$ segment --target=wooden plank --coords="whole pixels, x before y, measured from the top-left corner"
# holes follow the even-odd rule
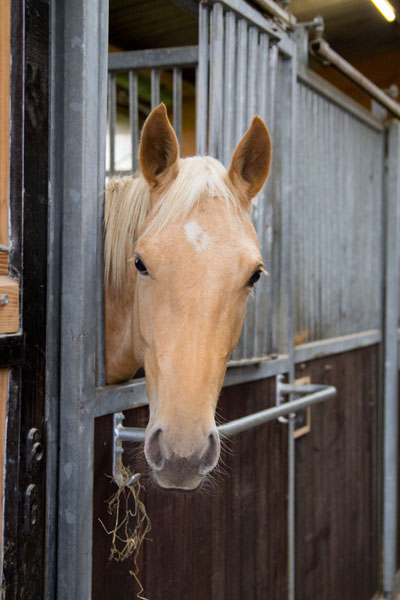
[[[0,275],[7,275],[8,273],[8,252],[0,252]]]
[[[338,394],[335,400],[313,407],[313,421],[310,433],[296,441],[296,600],[322,599],[327,600],[370,600],[378,588],[379,529],[378,524],[378,380],[379,348],[375,346],[311,361],[298,370],[298,375],[310,375],[312,381],[337,386]]]
[[[11,16],[10,6],[11,0],[2,0],[0,3],[0,245],[8,246],[8,210],[9,188],[9,130],[10,108],[10,14]]]
[[[0,333],[16,333],[19,329],[19,285],[15,280],[7,276],[0,276],[0,300],[2,295],[8,296],[8,302],[4,305],[0,305]]]
[[[6,413],[8,390],[8,369],[0,369],[0,536],[1,538],[0,543],[3,543],[2,537],[3,525],[3,502],[4,488],[3,490],[4,472],[5,446]]]

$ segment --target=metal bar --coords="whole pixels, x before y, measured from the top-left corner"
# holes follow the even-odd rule
[[[151,71],[151,110],[160,104],[160,73],[159,69],[152,68]]]
[[[95,395],[91,401],[91,408],[95,417],[140,407],[148,404],[145,379],[137,380],[121,385],[108,386],[97,389]],[[226,374],[224,382],[224,388],[242,383],[264,379],[268,377],[275,376],[280,373],[288,373],[290,364],[288,358],[285,354],[278,357],[261,363],[244,366],[239,365],[229,369]]]
[[[108,69],[110,72],[115,71],[126,71],[134,69],[139,70],[145,70],[158,67],[168,68],[188,66],[193,66],[197,64],[198,60],[198,47],[195,45],[172,48],[153,49],[112,53],[108,54]]]
[[[332,386],[323,386],[316,385],[317,391],[311,394],[306,395],[302,398],[269,408],[223,424],[217,427],[220,434],[224,436],[233,436],[283,416],[290,414],[308,407],[335,397],[338,391]],[[137,442],[143,442],[145,435],[145,428],[121,428],[118,429],[116,437],[124,441]],[[301,393],[301,390],[297,389],[297,393]],[[302,386],[295,386],[299,388]]]
[[[400,244],[398,237],[400,186],[400,174],[398,166],[400,159],[400,122],[393,122],[389,130],[385,208],[385,263],[383,345],[384,362],[383,371],[383,383],[384,405],[383,426],[384,430],[383,439],[383,588],[387,597],[392,598],[397,561],[396,551],[397,531],[397,522],[398,432],[398,375],[397,366],[398,348],[397,331],[399,312],[399,276],[398,265]]]
[[[109,132],[109,170],[113,175],[115,172],[115,139],[116,117],[116,78],[114,74],[109,74],[108,79],[108,110]]]
[[[209,127],[209,146],[208,150],[210,155],[216,158],[221,158],[222,148],[222,100],[223,78],[224,56],[224,22],[223,7],[219,2],[212,6],[211,18],[210,41],[210,104]]]
[[[311,42],[310,47],[317,57],[328,60],[330,64],[336,68],[356,85],[373,98],[388,109],[396,117],[400,118],[400,104],[396,102],[360,72],[333,50],[325,40],[320,38]]]
[[[305,84],[311,89],[317,92],[335,104],[371,127],[377,131],[384,132],[384,124],[370,112],[323,78],[300,63],[297,64],[297,72],[298,80]]]
[[[139,132],[138,97],[138,77],[137,72],[129,71],[129,114],[130,126],[131,142],[132,164],[132,171],[135,172],[139,169],[138,158]]]
[[[295,364],[309,361],[314,359],[350,351],[359,348],[363,348],[377,344],[382,341],[382,331],[375,329],[359,333],[340,336],[303,344],[295,347],[294,354]]]
[[[246,126],[246,92],[247,82],[246,78],[247,70],[247,47],[248,43],[247,38],[247,22],[243,19],[239,19],[237,33],[237,62],[236,66],[237,70],[236,87],[236,95],[235,95],[237,106],[235,142],[237,143],[245,132]]]
[[[199,9],[199,31],[198,64],[196,82],[196,153],[199,155],[205,155],[207,151],[207,133],[208,111],[208,71],[209,65],[208,61],[209,47],[209,11],[208,7],[200,2]]]
[[[270,34],[273,39],[279,40],[284,37],[288,37],[279,27],[270,20],[263,17],[260,12],[253,8],[246,2],[242,0],[217,0],[220,4],[224,5],[227,9],[235,12],[236,14],[245,19],[251,24],[256,26]],[[216,0],[210,0],[213,2]]]
[[[98,150],[103,133],[99,131],[99,115],[103,114],[107,88],[107,46],[105,42],[108,25],[108,5],[101,0],[64,2],[60,49],[63,67],[62,76],[63,85],[59,119],[63,142],[59,149],[63,175],[51,183],[62,197],[63,216],[62,231],[62,246],[60,356],[60,404],[58,545],[58,562],[57,599],[91,598],[91,584],[94,420],[92,412],[87,408],[87,401],[94,395],[96,366],[97,310],[87,310],[96,298],[98,279],[96,252],[98,247],[97,226],[101,194]]]
[[[245,125],[249,126],[253,117],[257,111],[257,102],[258,98],[257,91],[257,81],[259,76],[258,51],[258,41],[259,33],[256,27],[250,26],[248,29],[248,45],[246,77],[247,78],[246,89],[246,101]],[[243,341],[244,351],[244,356],[249,357],[254,356],[256,352],[256,302],[257,290],[255,290],[254,297],[250,296],[247,306],[244,325],[244,337]],[[255,215],[254,209],[252,212],[252,220],[256,228]]]
[[[173,71],[173,123],[174,129],[178,139],[179,143],[181,143],[182,125],[182,70],[179,68],[174,68]]]
[[[146,390],[146,383],[144,379],[140,379],[121,385],[112,385],[97,389],[94,397],[92,401],[93,405],[92,408],[96,417],[133,408],[137,408],[148,404],[148,400]]]
[[[295,562],[296,558],[295,549],[295,478],[295,440],[294,436],[295,428],[295,414],[291,412],[288,416],[288,505],[287,509],[288,513],[288,580],[289,600],[294,600],[295,596]]]
[[[291,27],[295,27],[297,20],[295,16],[285,10],[280,6],[273,0],[255,0],[255,3],[263,9],[274,16],[278,17],[282,21]]]
[[[222,161],[227,169],[229,166],[234,144],[233,136],[234,130],[234,119],[236,102],[234,93],[235,87],[236,62],[235,58],[236,50],[236,16],[232,11],[228,11],[225,17],[225,52],[224,75],[224,81],[223,100],[224,104],[223,117],[223,140]]]
[[[96,294],[97,330],[96,343],[96,373],[95,377],[96,385],[105,385],[105,358],[104,335],[104,283],[103,279],[104,267],[104,202],[106,158],[107,118],[107,72],[104,66],[107,61],[107,53],[108,49],[103,44],[99,52],[98,65],[98,116],[97,129],[98,133],[97,170],[97,185],[98,189],[96,219],[97,230],[96,231],[96,259],[97,261]],[[108,33],[108,17],[104,19],[104,13],[99,22],[99,36],[100,40],[107,39]],[[115,98],[115,112],[116,110],[116,96]]]

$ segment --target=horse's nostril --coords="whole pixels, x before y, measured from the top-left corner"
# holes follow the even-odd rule
[[[199,471],[201,475],[205,475],[211,471],[216,465],[218,461],[220,452],[220,442],[218,433],[216,431],[211,433],[208,437],[208,448],[202,458]]]
[[[158,429],[151,433],[145,445],[145,453],[147,460],[151,467],[155,470],[160,470],[163,468],[165,460],[162,453],[160,441],[162,433],[162,429]]]

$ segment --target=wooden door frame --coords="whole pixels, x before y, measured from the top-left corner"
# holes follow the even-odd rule
[[[11,41],[10,124],[10,184],[9,189],[11,230],[9,256],[11,273],[21,281],[21,332],[14,335],[0,336],[0,366],[9,368],[6,451],[2,588],[8,599],[35,599],[44,597],[45,581],[45,558],[46,456],[32,462],[29,432],[36,428],[39,442],[45,445],[45,420],[47,277],[47,224],[49,173],[48,139],[50,39],[50,0],[11,0]],[[28,497],[37,505],[34,526],[29,522]],[[28,495],[34,488],[34,495]]]

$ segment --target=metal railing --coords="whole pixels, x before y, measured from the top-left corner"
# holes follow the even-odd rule
[[[335,387],[328,385],[317,384],[301,385],[282,383],[282,376],[278,374],[276,386],[276,406],[271,407],[231,421],[218,426],[218,432],[224,436],[232,436],[287,415],[294,416],[296,412],[313,405],[336,397],[337,391]],[[144,442],[146,428],[128,427],[123,427],[124,414],[115,412],[113,422],[113,477],[116,482],[121,482],[121,463],[123,451],[122,442]],[[282,403],[283,397],[293,395],[291,394],[301,395],[301,398]]]

